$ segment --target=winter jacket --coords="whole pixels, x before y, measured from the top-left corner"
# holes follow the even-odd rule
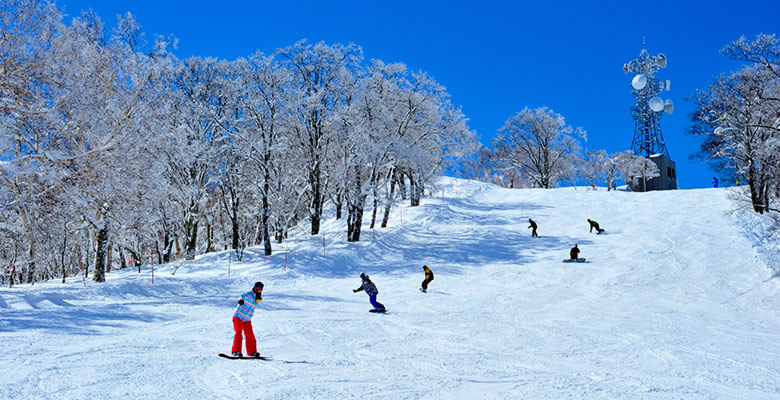
[[[369,296],[378,294],[378,291],[376,287],[373,282],[367,278],[362,281],[362,286],[355,290],[356,292],[364,290]]]
[[[529,219],[529,224],[530,224],[528,228],[530,228],[537,229],[538,227],[536,223],[535,222],[535,221]]]
[[[248,291],[240,296],[238,306],[235,311],[234,316],[244,321],[250,321],[253,316],[255,309],[256,305],[263,301],[260,294],[256,296],[254,291]]]
[[[434,279],[434,275],[432,271],[428,268],[424,268],[425,276],[424,280],[425,279],[427,281],[431,281]]]
[[[577,259],[580,252],[579,248],[575,246],[575,247],[572,248],[570,252],[570,258],[573,259]]]

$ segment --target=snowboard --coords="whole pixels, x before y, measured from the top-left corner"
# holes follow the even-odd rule
[[[575,259],[565,259],[561,261],[564,263],[569,263],[574,262],[581,263],[586,262],[586,259],[584,258],[579,258]]]
[[[235,360],[242,359],[257,359],[264,360],[269,361],[267,360],[272,360],[271,356],[250,357],[237,357],[223,353],[219,353],[218,355],[223,358]]]
[[[371,309],[370,311],[369,309],[369,312],[376,313],[384,313],[388,310],[384,309],[380,310],[375,309]]]

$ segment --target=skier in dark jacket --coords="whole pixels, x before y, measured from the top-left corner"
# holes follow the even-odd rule
[[[368,275],[361,273],[360,277],[362,280],[362,285],[358,288],[353,290],[353,293],[356,293],[360,291],[365,291],[368,296],[369,296],[370,302],[374,308],[372,311],[376,311],[381,312],[385,311],[385,306],[378,302],[377,302],[376,298],[378,294],[378,290],[373,282],[370,280]]]
[[[434,275],[433,273],[427,265],[424,265],[423,268],[425,275],[424,279],[422,283],[422,286],[420,290],[425,293],[427,292],[427,288],[429,283],[433,280],[434,280]]]
[[[533,220],[529,218],[528,222],[530,224],[528,228],[532,228],[532,237],[538,237],[537,230],[538,226],[537,225]]]
[[[578,259],[578,254],[579,256],[580,251],[577,244],[575,244],[575,245],[570,251],[570,259],[574,260]]]
[[[591,234],[594,228],[597,230],[597,233],[601,233],[604,232],[604,229],[601,229],[599,226],[598,222],[595,221],[590,219],[587,219],[590,225],[590,230]]]

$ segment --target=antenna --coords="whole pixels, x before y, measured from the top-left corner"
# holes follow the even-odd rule
[[[673,106],[671,100],[665,100],[659,97],[661,91],[670,89],[670,80],[662,81],[655,77],[656,72],[667,65],[667,57],[662,53],[651,57],[645,48],[646,38],[642,36],[643,47],[638,57],[623,66],[625,73],[632,72],[634,76],[631,81],[631,92],[637,100],[631,108],[632,117],[635,121],[635,128],[632,149],[636,155],[648,157],[654,154],[662,154],[668,157],[668,152],[661,132],[660,119],[664,112],[672,114]]]

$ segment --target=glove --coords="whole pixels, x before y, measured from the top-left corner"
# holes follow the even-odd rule
[[[239,299],[238,302],[239,305],[243,305],[244,304],[244,300],[243,299]]]

